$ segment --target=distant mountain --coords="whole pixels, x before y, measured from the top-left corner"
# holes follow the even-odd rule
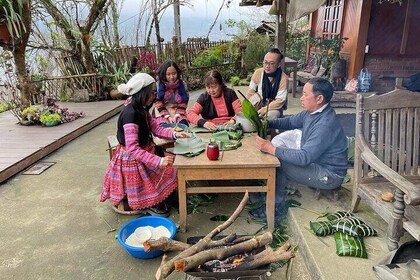
[[[214,20],[214,18],[196,17],[181,17],[181,36],[183,41],[186,41],[187,38],[196,37],[205,37],[208,32],[210,27]],[[161,35],[165,40],[165,42],[170,41],[174,33],[174,24],[173,17],[166,16],[162,18],[160,26],[161,28]],[[223,29],[220,32],[220,23],[224,29],[224,22],[218,21],[215,25],[209,37],[211,41],[220,40],[226,40],[231,38],[225,34]]]

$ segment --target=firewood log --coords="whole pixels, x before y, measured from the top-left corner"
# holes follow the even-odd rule
[[[278,249],[274,251],[271,247],[268,247],[263,251],[253,256],[247,258],[232,270],[248,270],[257,268],[264,265],[282,260],[287,260],[293,258],[295,255],[293,250],[288,251],[290,247],[290,243],[288,240],[283,246]]]
[[[185,250],[181,252],[176,256],[170,260],[166,262],[162,262],[159,268],[156,273],[155,278],[158,280],[162,280],[172,273],[174,269],[174,261],[185,258],[195,254],[199,252],[203,251],[203,249],[207,247],[209,243],[215,242],[217,241],[212,241],[212,238],[227,228],[236,220],[239,215],[243,210],[247,202],[248,202],[249,196],[248,192],[246,192],[242,200],[235,211],[230,217],[230,218],[220,225],[214,229],[198,242]]]
[[[168,251],[182,251],[192,246],[193,245],[189,244],[164,237],[162,237],[157,240],[149,240],[144,242],[143,244],[145,252],[149,252],[157,250]],[[227,236],[221,239],[213,241],[204,245],[206,246],[202,249],[206,249],[223,246],[232,242],[237,243],[239,239],[236,239],[236,233],[232,233]],[[247,236],[247,240],[251,239],[252,237]]]
[[[185,258],[174,261],[174,266],[176,271],[187,271],[197,267],[197,266],[206,262],[210,260],[221,260],[230,256],[235,255],[240,253],[252,251],[254,249],[264,246],[272,241],[272,232],[267,232],[247,241],[223,248],[213,249],[206,250]]]
[[[191,247],[191,245],[183,242],[177,241],[166,237],[162,237],[156,240],[149,240],[144,242],[143,244],[145,252],[149,252],[157,250],[168,251],[181,251]]]

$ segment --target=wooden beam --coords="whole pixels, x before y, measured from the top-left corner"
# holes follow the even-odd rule
[[[286,51],[286,38],[287,24],[286,19],[287,9],[287,5],[286,0],[281,0],[277,1],[277,8],[280,14],[276,16],[276,30],[275,45],[284,55]]]
[[[361,0],[357,2],[357,12],[355,20],[355,30],[354,34],[358,34],[356,40],[356,49],[351,53],[350,60],[350,65],[348,75],[348,79],[356,78],[358,74],[362,68],[364,63],[366,43],[367,43],[368,29],[370,17],[371,12],[372,0]]]
[[[410,13],[410,11],[412,0],[407,0],[407,5],[405,17],[402,40],[401,41],[400,54],[404,55],[405,54],[408,37],[409,31]]]

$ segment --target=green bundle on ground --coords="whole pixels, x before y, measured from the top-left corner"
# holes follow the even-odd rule
[[[336,251],[337,255],[342,256],[350,256],[363,258],[367,258],[367,254],[365,246],[362,238],[357,237],[348,235],[349,234],[344,234],[340,232],[335,232],[334,237],[336,245]]]

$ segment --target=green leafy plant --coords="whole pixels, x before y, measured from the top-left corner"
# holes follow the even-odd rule
[[[267,51],[273,47],[273,43],[271,39],[266,36],[261,35],[257,35],[247,42],[246,48],[243,55],[244,67],[247,72],[252,70],[257,66],[261,67],[262,62],[265,55]]]
[[[298,68],[300,68],[304,65],[306,58],[306,48],[309,34],[309,30],[304,30],[292,29],[289,25],[289,29],[286,35],[286,56],[295,60],[298,61]]]
[[[240,79],[241,81],[240,77],[236,76],[233,76],[231,79],[231,85],[234,86],[238,86],[240,83]]]
[[[42,107],[37,105],[33,105],[33,106],[28,107],[21,111],[20,116],[21,114],[21,121],[19,122],[26,124],[35,124],[39,122],[40,115],[42,114],[43,109]]]
[[[226,44],[221,44],[214,47],[209,48],[203,51],[195,58],[193,62],[193,66],[196,67],[211,66],[221,64],[223,63],[223,51],[227,48]]]
[[[6,103],[1,103],[0,106],[0,113],[4,112],[16,107],[16,105],[10,102],[4,102]]]
[[[129,68],[126,62],[125,62],[121,65],[119,66],[115,64],[117,63],[112,64],[111,68],[113,69],[111,71],[112,75],[111,83],[114,89],[115,88],[120,84],[123,83],[126,83],[128,80],[132,75],[129,71]]]
[[[340,60],[340,53],[339,53],[345,42],[349,38],[341,38],[340,35],[335,35],[330,38],[315,37],[317,38],[309,38],[309,43],[314,49],[318,54],[321,60],[321,65],[327,69],[331,69],[332,66]]]
[[[61,117],[60,114],[56,113],[57,112],[52,113],[48,110],[45,110],[40,116],[40,122],[44,124],[53,123],[57,123],[61,121]]]
[[[21,34],[26,31],[22,18],[23,2],[22,0],[0,0],[0,22],[6,25],[10,35],[13,42],[15,39],[20,38]]]

